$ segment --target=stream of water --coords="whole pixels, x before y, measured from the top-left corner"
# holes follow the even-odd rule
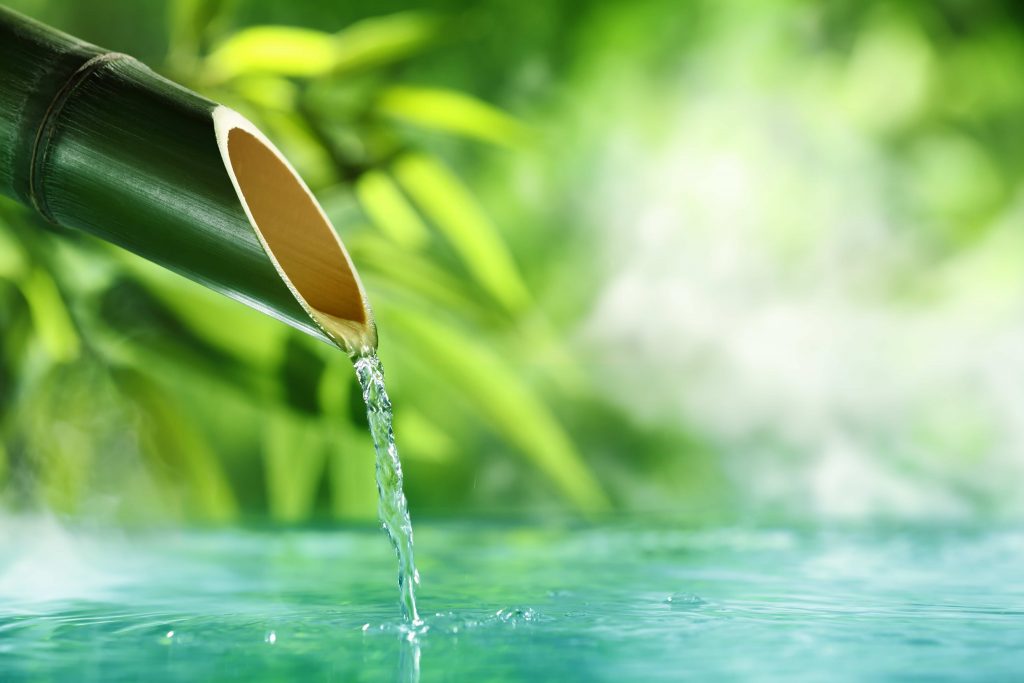
[[[392,424],[392,407],[385,388],[383,367],[376,353],[369,351],[355,360],[355,368],[361,388],[376,454],[376,477],[379,496],[379,514],[381,522],[398,556],[398,580],[402,610],[406,621],[416,628],[422,623],[417,610],[415,592],[419,578],[414,559],[412,524],[403,487],[402,467],[394,436]]]

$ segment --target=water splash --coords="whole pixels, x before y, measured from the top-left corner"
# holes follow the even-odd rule
[[[379,497],[379,515],[382,525],[397,553],[399,566],[398,582],[404,618],[414,626],[422,624],[416,608],[415,589],[419,582],[419,576],[415,566],[413,547],[413,531],[403,487],[403,474],[392,426],[392,407],[385,388],[383,367],[376,353],[369,351],[355,360],[355,368],[367,409],[367,415],[376,453],[376,475]]]
[[[400,639],[400,650],[398,668],[395,679],[403,683],[419,683],[421,674],[421,646],[418,633],[414,630],[411,630]]]

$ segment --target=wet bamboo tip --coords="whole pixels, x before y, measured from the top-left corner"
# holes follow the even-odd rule
[[[271,142],[247,119],[227,107],[217,106],[213,113],[217,141],[226,168],[239,199],[252,226],[278,273],[304,309],[329,338],[352,356],[365,353],[377,347],[376,325],[365,292],[350,257],[322,209],[298,174]]]

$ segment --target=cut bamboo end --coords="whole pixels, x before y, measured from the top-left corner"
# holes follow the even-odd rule
[[[224,106],[218,106],[212,111],[217,140],[225,167],[250,223],[277,272],[300,304],[325,334],[351,356],[377,348],[377,338],[374,320],[364,289],[347,251],[318,202],[292,166],[269,140],[252,123],[236,112]]]

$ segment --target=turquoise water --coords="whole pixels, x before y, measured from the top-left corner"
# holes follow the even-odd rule
[[[402,467],[392,427],[392,406],[385,387],[383,366],[375,352],[371,351],[355,360],[354,366],[366,407],[369,426],[376,454],[376,479],[379,499],[378,510],[382,525],[396,553],[398,562],[398,584],[402,614],[411,625],[420,626],[420,619],[416,604],[415,591],[420,579],[415,565],[413,529],[404,491]]]
[[[418,595],[426,631],[410,638],[401,621],[393,585],[394,557],[376,528],[296,531],[233,530],[113,536],[110,532],[62,531],[51,524],[0,525],[6,541],[0,565],[0,681],[223,680],[266,681],[411,681],[942,680],[1021,680],[1024,675],[1024,533],[1014,531],[864,530],[857,531],[695,530],[669,524],[629,522],[596,526],[422,523],[417,528],[420,567],[430,578]]]

